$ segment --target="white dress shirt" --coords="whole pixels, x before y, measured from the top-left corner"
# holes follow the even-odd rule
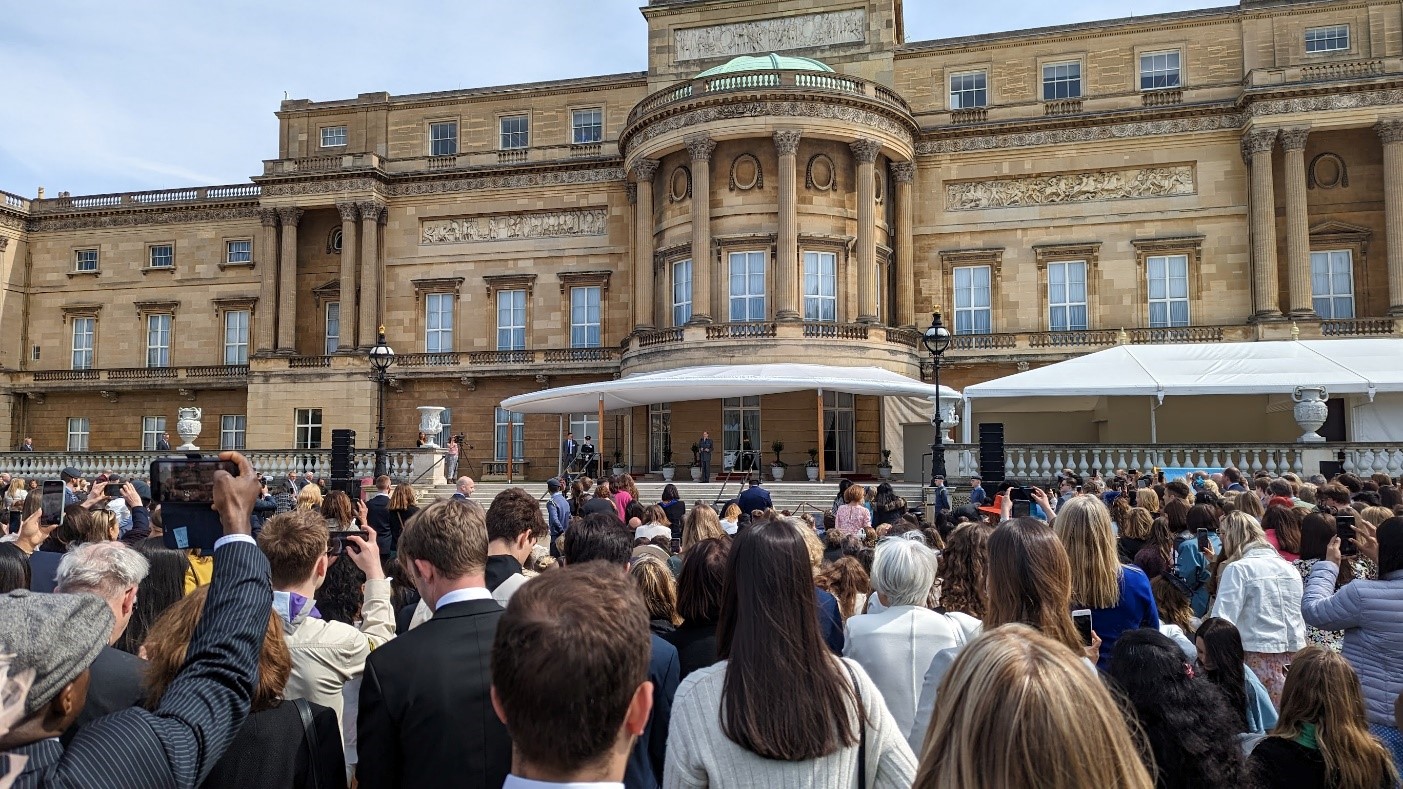
[[[493,600],[492,593],[483,585],[482,587],[470,587],[453,590],[443,595],[434,607],[435,611],[448,604],[476,600]]]
[[[532,780],[509,774],[503,785],[503,789],[623,789],[624,785],[622,782],[575,782],[557,783]]]

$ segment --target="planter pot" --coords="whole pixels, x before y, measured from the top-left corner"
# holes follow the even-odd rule
[[[880,479],[886,480],[890,478],[892,470],[890,466],[878,466],[878,475]]]
[[[1293,398],[1295,403],[1293,414],[1299,426],[1305,433],[1296,441],[1307,443],[1323,443],[1326,439],[1315,432],[1322,426],[1328,417],[1328,409],[1327,402],[1329,398],[1326,388],[1322,386],[1299,386],[1294,389]]]
[[[626,474],[628,470],[626,466],[620,465],[615,465],[611,467],[612,475],[617,477]]]
[[[771,467],[771,471],[774,481],[781,481],[784,479],[785,467],[776,465]]]
[[[178,419],[176,427],[177,434],[185,442],[177,449],[181,451],[190,451],[200,449],[192,443],[198,438],[202,428],[202,409],[198,407],[186,407],[178,410]]]
[[[675,473],[675,467],[663,467],[661,471],[664,481],[669,482],[673,481]]]
[[[806,469],[807,480],[813,482],[818,481],[819,475],[819,470],[817,466],[807,466]]]
[[[692,466],[690,469],[690,474],[692,482],[700,482],[702,478],[702,469],[698,466]]]

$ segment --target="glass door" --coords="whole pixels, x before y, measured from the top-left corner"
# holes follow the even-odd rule
[[[826,471],[836,473],[856,472],[855,451],[855,420],[854,395],[847,393],[823,392],[824,410],[824,462]]]

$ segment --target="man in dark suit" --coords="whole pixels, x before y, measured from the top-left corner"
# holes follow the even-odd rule
[[[434,614],[427,622],[372,651],[367,661],[361,690],[357,729],[359,761],[356,775],[363,789],[451,785],[499,789],[510,769],[511,740],[491,707],[489,661],[497,624],[503,612],[486,587],[487,537],[484,511],[476,502],[451,500],[436,501],[421,511],[402,535],[399,550],[401,566]]]
[[[376,533],[378,549],[383,561],[388,559],[399,538],[399,520],[390,516],[388,506],[390,499],[391,481],[389,475],[382,475],[375,479],[376,492],[366,500],[368,526]]]
[[[164,432],[163,432],[159,438],[157,439],[155,449],[159,451],[168,451],[172,448],[169,442],[169,434]]]
[[[561,468],[568,471],[571,467],[576,457],[579,445],[575,440],[573,436],[573,432],[568,432],[561,446]]]
[[[737,502],[743,514],[747,515],[756,510],[764,510],[774,507],[769,492],[762,487],[761,480],[757,477],[749,480],[747,489],[739,497]]]
[[[591,436],[586,436],[583,443],[580,448],[581,470],[587,476],[597,476],[595,472],[596,468],[597,452]]]
[[[704,431],[697,443],[697,459],[702,471],[702,482],[706,483],[710,481],[710,467],[713,449],[713,442],[709,435],[709,432]]]
[[[0,652],[12,653],[11,671],[35,671],[22,718],[0,741],[0,772],[10,765],[8,755],[28,757],[16,786],[115,787],[194,786],[201,784],[228,747],[249,712],[272,600],[269,565],[251,537],[250,517],[260,483],[247,459],[237,452],[223,452],[219,457],[237,464],[237,477],[220,470],[215,475],[213,507],[219,514],[225,536],[216,542],[210,591],[181,668],[153,713],[136,706],[93,721],[65,748],[57,738],[79,716],[86,698],[90,666],[105,645],[116,622],[108,605],[94,595],[33,594],[19,589],[0,599]]]

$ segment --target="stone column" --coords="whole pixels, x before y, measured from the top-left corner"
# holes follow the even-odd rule
[[[282,230],[282,241],[280,267],[278,305],[277,348],[278,353],[296,354],[296,324],[295,320],[297,296],[297,228],[304,211],[295,207],[282,207],[277,210]]]
[[[881,146],[878,142],[868,139],[860,139],[850,144],[857,166],[857,217],[856,256],[858,268],[857,287],[858,323],[877,323],[877,314],[875,279],[876,251],[875,212],[876,205],[875,184],[875,162]]]
[[[797,200],[797,151],[801,136],[801,131],[785,129],[774,132],[773,136],[778,156],[778,227],[776,277],[776,319],[780,321],[799,321],[802,317],[798,288],[800,265],[798,243]]]
[[[643,159],[634,164],[636,195],[634,278],[634,330],[639,333],[654,330],[654,296],[655,292],[654,273],[653,180],[660,164],[657,160]]]
[[[339,298],[339,322],[338,352],[351,352],[356,346],[356,292],[357,248],[356,243],[358,208],[354,202],[342,202],[337,204],[342,221],[342,241]]]
[[[1311,278],[1310,248],[1305,155],[1309,128],[1282,129],[1280,136],[1284,152],[1286,204],[1288,282],[1290,317],[1300,319],[1314,318]]]
[[[1280,320],[1282,316],[1279,307],[1274,191],[1272,157],[1278,129],[1250,131],[1242,140],[1243,156],[1250,166],[1251,200],[1250,227],[1254,292],[1252,321],[1257,322]]]
[[[276,209],[262,209],[260,213],[263,232],[257,263],[260,268],[260,293],[258,305],[256,332],[256,354],[263,355],[272,353],[275,348],[277,315],[279,310],[277,298],[278,284],[278,261],[279,255],[277,238],[278,215]]]
[[[1403,318],[1403,119],[1383,120],[1375,126],[1383,146],[1385,197],[1385,224],[1387,236],[1387,275],[1389,302],[1388,315]]]
[[[912,202],[913,182],[916,169],[914,162],[901,162],[892,164],[892,174],[896,184],[895,200],[896,246],[895,276],[896,284],[896,300],[890,321],[893,326],[915,328],[915,293],[913,223],[914,206]]]
[[[691,156],[692,198],[692,221],[693,299],[692,324],[708,324],[713,322],[712,311],[712,267],[710,221],[710,193],[709,176],[711,156],[716,146],[716,142],[704,133],[687,137],[685,143]]]
[[[379,283],[380,279],[379,226],[385,214],[386,207],[381,201],[372,200],[359,203],[362,234],[361,263],[361,295],[359,309],[358,348],[368,349],[374,346],[377,340],[376,332],[379,316]],[[343,318],[347,308],[343,305]]]

